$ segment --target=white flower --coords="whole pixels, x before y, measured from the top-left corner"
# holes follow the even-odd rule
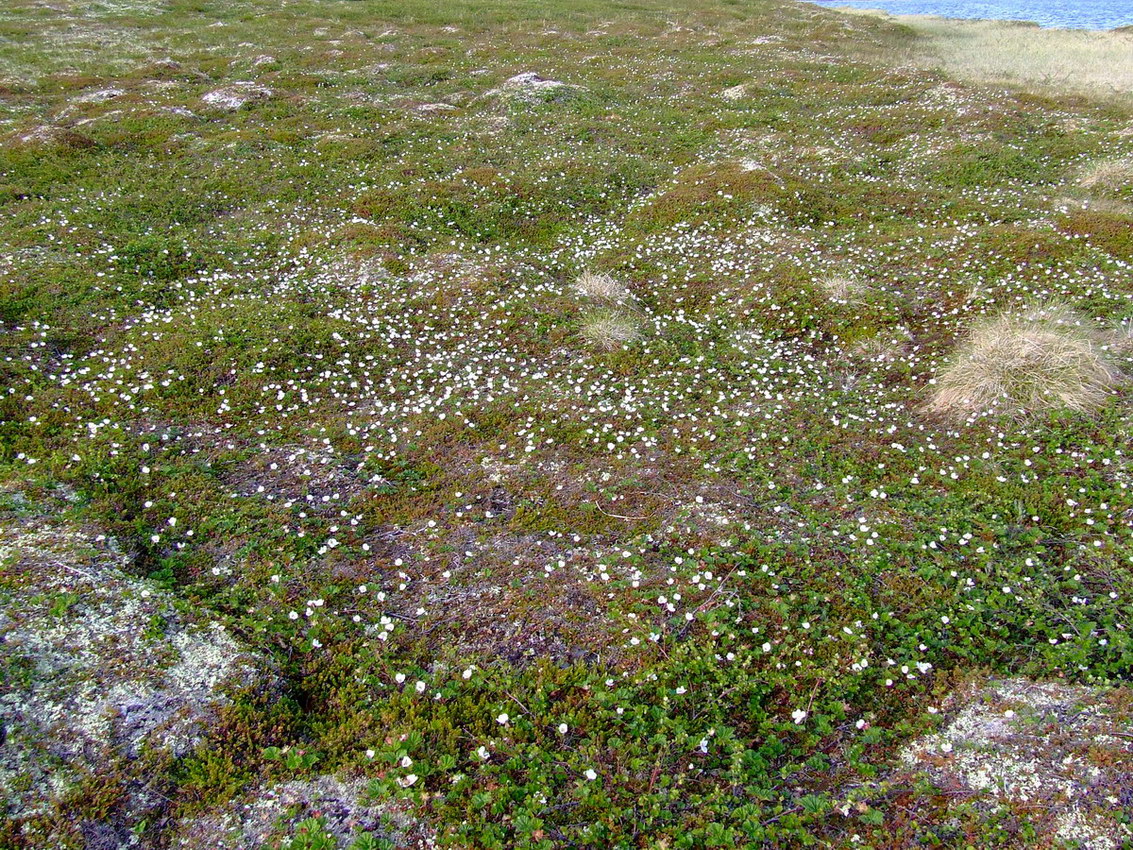
[[[592,769],[588,769],[584,774],[587,779],[591,781],[597,779],[597,773]]]
[[[467,680],[471,678],[473,672],[472,668],[466,668],[462,674],[463,679]]]
[[[426,683],[424,681],[418,680],[415,685],[415,688],[418,693],[423,693],[426,687]]]
[[[399,785],[403,787],[409,787],[416,783],[419,777],[415,774],[409,774],[403,778],[398,780]]]
[[[402,673],[397,673],[394,678],[396,683],[400,684],[404,683],[406,676]]]
[[[509,715],[506,713],[501,713],[496,719],[498,723],[502,725],[506,725],[509,721]]]
[[[564,735],[567,734],[569,728],[567,723],[561,723],[558,727],[559,733]]]
[[[801,724],[805,720],[808,715],[807,711],[801,709],[797,709],[792,712],[791,717],[796,724]]]
[[[412,767],[414,761],[407,755],[402,757],[400,761],[400,766],[404,768]]]
[[[367,749],[365,754],[368,759],[372,759],[375,758],[376,754],[375,750],[371,749]]]
[[[488,760],[490,757],[490,753],[485,746],[481,745],[476,751],[476,755],[482,760]]]

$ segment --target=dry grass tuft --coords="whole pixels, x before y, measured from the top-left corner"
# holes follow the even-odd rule
[[[1087,198],[1075,197],[1062,197],[1057,200],[1055,206],[1064,210],[1078,212],[1087,212],[1120,216],[1125,215],[1133,215],[1133,204],[1112,198],[1092,196]]]
[[[846,276],[832,276],[821,280],[820,285],[831,300],[840,303],[849,303],[859,300],[868,291],[869,287],[860,281]]]
[[[894,363],[909,352],[914,337],[904,328],[897,328],[892,332],[861,339],[849,349],[848,354],[855,360],[875,363],[888,364]]]
[[[925,406],[926,411],[961,419],[992,412],[1020,414],[1058,408],[1087,412],[1103,404],[1120,374],[1104,352],[1102,335],[1064,303],[1037,306],[1021,315],[999,315],[973,327],[968,338],[936,379],[934,393]]]
[[[1078,184],[1083,188],[1116,192],[1133,185],[1133,159],[1125,158],[1106,158],[1089,164],[1079,173]]]
[[[619,303],[624,303],[632,300],[633,296],[627,287],[608,274],[585,271],[575,281],[576,290],[583,296],[597,300]]]
[[[1133,352],[1133,322],[1128,322],[1117,326],[1108,337],[1107,342],[1110,349],[1115,351],[1121,355],[1127,355]]]
[[[583,337],[602,350],[611,351],[636,340],[640,335],[640,321],[634,317],[616,312],[601,312],[592,314],[584,319],[580,330]]]

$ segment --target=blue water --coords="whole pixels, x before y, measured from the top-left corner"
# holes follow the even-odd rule
[[[1098,30],[1133,25],[1133,0],[811,0],[821,6],[880,9],[893,14],[919,14],[958,18],[978,18],[1033,21],[1044,27],[1053,27]]]

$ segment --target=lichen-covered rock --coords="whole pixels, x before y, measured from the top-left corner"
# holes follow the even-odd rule
[[[1133,712],[1128,693],[1009,678],[953,694],[948,708],[952,717],[939,731],[915,740],[899,753],[903,768],[926,774],[938,785],[952,792],[985,794],[999,803],[1043,813],[1040,825],[1047,838],[1089,850],[1116,850],[1133,841],[1133,830],[1113,814],[1133,811]]]
[[[366,781],[361,779],[345,779],[324,775],[311,780],[286,782],[253,791],[246,803],[229,805],[222,810],[182,820],[169,844],[170,850],[255,850],[292,834],[296,825],[308,818],[321,818],[324,832],[335,839],[339,848],[345,848],[360,835],[366,833],[393,841],[398,846],[430,846],[431,840],[409,816],[392,811],[386,806],[374,806],[366,802]]]
[[[117,87],[110,87],[88,92],[81,95],[76,98],[74,102],[88,104],[96,104],[105,102],[120,97],[125,94],[125,90]]]
[[[584,87],[565,83],[561,81],[545,78],[534,72],[524,72],[505,80],[500,86],[485,93],[485,97],[497,97],[510,101],[531,104],[566,101],[585,91]]]
[[[236,111],[250,104],[270,98],[274,93],[270,88],[253,82],[241,81],[207,92],[201,97],[201,101],[207,106],[224,111]]]
[[[8,819],[46,818],[76,788],[76,783],[123,770],[123,766],[144,757],[154,762],[184,755],[201,742],[217,709],[228,701],[227,690],[256,681],[262,666],[219,626],[193,623],[175,609],[172,598],[149,583],[128,575],[129,557],[115,553],[103,538],[68,525],[42,518],[26,521],[0,520],[0,659],[6,683],[0,698],[0,797]],[[135,794],[124,806],[142,813],[154,800]],[[107,832],[97,820],[82,826],[83,835]],[[104,834],[95,844],[115,847]]]
[[[62,150],[84,150],[96,147],[96,142],[90,138],[72,129],[53,125],[40,125],[27,130],[17,132],[7,137],[7,144],[17,148],[36,148]]]

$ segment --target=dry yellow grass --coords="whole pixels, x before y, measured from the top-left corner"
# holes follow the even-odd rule
[[[626,286],[608,274],[585,271],[575,280],[575,287],[578,292],[585,297],[593,299],[620,303],[632,300],[632,295]]]
[[[1086,197],[1072,197],[1067,196],[1057,199],[1055,206],[1060,209],[1067,210],[1079,210],[1097,213],[1104,213],[1121,216],[1133,215],[1133,204],[1112,198],[1094,196]]]
[[[1114,157],[1099,160],[1089,164],[1079,173],[1078,184],[1083,188],[1096,190],[1116,192],[1133,185],[1133,159]],[[1133,63],[1133,57],[1129,60]]]
[[[599,348],[609,352],[637,339],[640,334],[640,322],[631,316],[616,312],[601,312],[585,317],[580,328],[582,336]]]
[[[831,300],[840,303],[847,303],[858,300],[869,289],[866,285],[855,279],[844,276],[831,276],[820,281],[821,286]]]
[[[1120,375],[1103,348],[1103,335],[1065,304],[1055,303],[1032,308],[1021,315],[1004,314],[977,324],[936,379],[933,394],[925,406],[927,411],[963,420],[984,413],[1024,414],[1057,408],[1084,411],[1095,409],[1105,402]]]
[[[1120,31],[1099,31],[1044,29],[1027,23],[987,20],[958,20],[916,15],[893,18],[915,31],[920,38],[913,46],[913,62],[934,65],[952,75],[972,82],[1006,84],[1046,93],[1073,93],[1133,102],[1133,33]],[[860,13],[892,17],[883,12],[867,11]]]

